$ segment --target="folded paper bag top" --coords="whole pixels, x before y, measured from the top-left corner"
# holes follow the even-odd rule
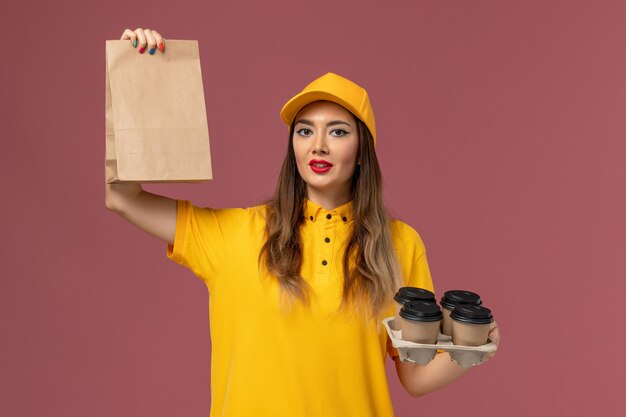
[[[212,179],[212,172],[208,130],[198,47],[198,42],[194,40],[168,40],[167,52],[153,55],[141,54],[126,40],[107,40],[106,45],[106,90],[105,113],[106,137],[105,174],[107,183],[118,182],[198,182]]]

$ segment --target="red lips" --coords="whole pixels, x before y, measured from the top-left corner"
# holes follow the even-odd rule
[[[313,171],[314,172],[319,174],[324,173],[330,170],[333,166],[334,165],[329,162],[324,160],[318,160],[314,159],[309,162],[309,165]]]

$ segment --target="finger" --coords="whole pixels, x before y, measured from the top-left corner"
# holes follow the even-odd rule
[[[143,54],[145,52],[146,48],[146,37],[143,29],[139,28],[138,27],[135,31],[135,32],[138,38],[139,53]]]
[[[488,335],[489,340],[490,340],[497,345],[499,344],[500,340],[500,334],[499,329],[498,327],[494,327],[496,328],[491,329]]]
[[[147,28],[144,32],[146,36],[147,40],[147,45],[150,55],[154,55],[156,48],[156,40],[152,33],[152,31],[148,29]]]
[[[494,321],[495,326],[491,329],[495,336],[498,340],[496,343],[497,346],[500,342],[500,340],[502,337],[500,333],[500,328],[496,322]]]
[[[130,42],[133,47],[136,47],[137,43],[137,35],[133,31],[129,29],[125,29],[120,39],[121,40],[128,40],[132,41]]]
[[[154,35],[158,49],[164,52],[165,46],[164,39],[157,31],[153,30],[152,29],[152,34]]]

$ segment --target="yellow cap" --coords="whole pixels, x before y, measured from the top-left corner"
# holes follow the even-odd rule
[[[334,102],[342,106],[351,112],[367,126],[374,140],[374,145],[376,142],[376,131],[374,114],[366,90],[355,83],[345,78],[333,73],[328,73],[313,81],[308,85],[298,94],[289,100],[283,107],[280,114],[283,121],[290,127],[298,112],[307,105],[313,102],[323,100]]]

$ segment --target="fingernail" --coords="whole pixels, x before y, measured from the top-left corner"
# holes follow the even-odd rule
[[[137,44],[137,40],[136,38],[133,42],[133,47],[135,47],[136,49]]]
[[[143,47],[142,48],[141,47],[139,51],[142,55],[143,54],[146,48],[147,47]]]
[[[158,46],[159,50],[164,51],[164,45],[161,41]]]
[[[155,49],[156,48],[151,48],[149,51],[150,55],[154,55]]]

